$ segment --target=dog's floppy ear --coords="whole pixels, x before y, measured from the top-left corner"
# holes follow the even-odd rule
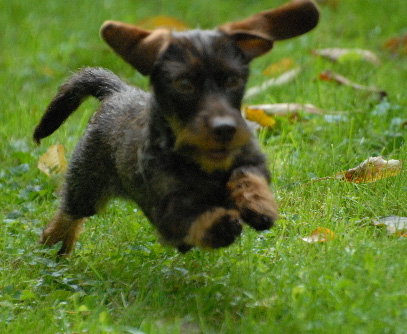
[[[166,48],[170,41],[171,35],[169,30],[159,29],[152,31],[146,30],[133,25],[115,21],[106,21],[102,26],[100,32],[102,37],[116,53],[129,63],[140,72],[144,75],[148,75],[151,73],[154,63],[162,51]]]
[[[319,18],[319,13],[315,4],[310,0],[293,0],[293,1],[275,9],[256,14],[246,19],[221,25],[218,29],[226,33],[235,39],[242,50],[250,59],[261,55],[271,49],[274,41],[282,40],[294,37],[305,33],[311,30],[317,25]]]
[[[246,31],[235,31],[227,35],[233,39],[244,54],[250,60],[263,54],[269,51],[273,46],[273,40],[264,35],[257,32],[252,32]]]

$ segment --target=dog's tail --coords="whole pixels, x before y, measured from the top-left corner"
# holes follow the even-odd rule
[[[74,112],[87,97],[92,96],[102,101],[113,93],[123,91],[129,87],[110,71],[100,68],[85,68],[74,74],[74,75],[60,87],[57,94],[48,107],[41,120],[35,129],[33,139],[39,144],[40,140],[50,135],[59,128],[62,123]]]

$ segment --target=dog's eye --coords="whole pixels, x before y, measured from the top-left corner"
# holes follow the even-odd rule
[[[242,78],[238,76],[229,76],[226,80],[225,84],[226,88],[230,89],[234,89],[239,87],[243,85],[243,78]]]
[[[192,81],[190,79],[186,78],[181,78],[174,81],[174,86],[177,91],[183,94],[192,94],[194,93],[196,88]]]

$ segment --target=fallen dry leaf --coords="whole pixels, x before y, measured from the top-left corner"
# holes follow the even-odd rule
[[[294,65],[294,60],[291,58],[283,58],[283,59],[266,67],[267,68],[263,71],[263,75],[268,76],[274,76],[279,75],[293,68],[295,64]]]
[[[335,237],[335,233],[331,230],[327,228],[319,227],[312,231],[312,232],[310,236],[301,238],[303,240],[309,243],[326,242],[333,240]]]
[[[46,75],[44,76],[55,77],[56,73],[54,69],[51,67],[47,66],[43,66],[41,69],[42,74]]]
[[[320,73],[319,78],[321,80],[326,81],[335,82],[342,85],[351,87],[356,90],[367,91],[367,92],[376,93],[379,95],[380,99],[382,99],[387,96],[387,93],[383,90],[379,89],[375,87],[366,86],[355,83],[341,75],[332,71],[328,70]]]
[[[253,108],[249,106],[245,110],[245,118],[250,121],[255,122],[261,126],[263,127],[267,127],[272,128],[276,123],[276,122],[275,118],[266,114],[265,110],[264,110],[260,108]]]
[[[393,176],[397,176],[401,172],[402,168],[402,160],[390,160],[386,161],[380,156],[378,157],[371,157],[362,162],[359,166],[340,173],[336,174],[336,176],[330,176],[318,178],[311,181],[303,184],[305,186],[321,181],[326,180],[330,180],[337,179],[353,183],[369,183],[374,182],[381,179]]]
[[[288,118],[293,121],[300,119],[300,112],[311,114],[329,116],[333,119],[341,119],[344,117],[337,111],[330,111],[324,110],[315,106],[311,104],[289,103],[278,103],[274,104],[265,104],[251,105],[247,106],[244,112],[246,119],[256,122],[263,126],[272,127],[276,124],[275,117],[284,117]],[[332,120],[327,120],[328,121],[334,122]]]
[[[386,217],[382,217],[377,220],[374,220],[373,223],[376,226],[382,227],[386,227],[387,234],[393,236],[402,236],[407,237],[407,217],[392,216],[388,216]]]
[[[390,51],[391,53],[396,54],[407,54],[407,34],[404,35],[392,38],[385,43],[384,48]]]
[[[263,84],[251,88],[246,91],[245,98],[249,98],[265,91],[269,88],[275,86],[279,86],[290,82],[294,80],[297,75],[301,72],[301,68],[297,67],[282,74],[276,78],[273,78],[266,81],[262,83]]]
[[[340,62],[348,60],[363,60],[371,63],[376,65],[380,65],[380,60],[373,52],[369,50],[360,49],[354,48],[356,49],[332,48],[325,48],[327,49],[312,50],[312,54],[326,58],[334,62]]]
[[[339,2],[341,0],[317,0],[317,3],[320,5],[326,5],[331,7],[336,10],[338,8]]]
[[[65,157],[65,149],[63,145],[58,144],[49,147],[45,153],[41,155],[38,161],[38,168],[47,175],[49,176],[66,172],[67,164]]]
[[[172,17],[166,16],[153,16],[155,17],[150,17],[138,22],[138,25],[146,29],[150,29],[151,30],[159,28],[165,28],[178,31],[188,30],[190,28],[185,23],[178,19]]]
[[[402,160],[385,160],[380,156],[378,157],[371,157],[362,162],[359,166],[337,174],[335,178],[350,182],[357,183],[368,183],[376,181],[385,178],[398,175],[402,169]]]

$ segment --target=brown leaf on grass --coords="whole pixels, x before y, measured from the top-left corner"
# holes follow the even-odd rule
[[[190,28],[185,23],[178,19],[172,17],[166,16],[153,16],[155,17],[150,17],[138,22],[138,25],[146,29],[150,29],[151,30],[159,28],[165,28],[173,30],[178,31],[188,30]]]
[[[378,157],[371,157],[362,162],[359,166],[337,174],[334,178],[354,183],[367,183],[374,182],[381,179],[393,176],[400,174],[402,167],[402,160],[385,160],[380,156]]]
[[[354,48],[356,49],[332,48],[328,48],[324,49],[315,50],[311,51],[312,54],[318,56],[328,59],[334,62],[344,62],[348,60],[363,60],[371,63],[376,65],[380,65],[380,60],[373,52],[369,50],[360,49]]]
[[[47,175],[49,176],[58,174],[65,173],[67,167],[67,163],[65,157],[65,150],[64,146],[58,144],[49,147],[47,151],[42,155],[40,157],[38,161],[38,168]]]
[[[326,5],[331,7],[336,10],[338,7],[340,0],[317,0],[317,3],[320,5]]]
[[[280,86],[290,82],[294,80],[301,71],[301,68],[297,67],[295,68],[290,70],[286,72],[275,78],[270,79],[257,86],[251,88],[247,90],[245,94],[245,98],[249,98],[265,91],[269,88],[275,86]]]
[[[291,58],[284,58],[279,61],[268,66],[266,68],[263,72],[264,77],[265,76],[274,76],[279,75],[293,68],[295,64],[293,59]]]
[[[335,233],[331,230],[327,228],[319,227],[312,231],[312,232],[310,236],[301,238],[303,240],[309,243],[327,242],[332,240],[335,239]]]
[[[386,227],[387,234],[393,236],[400,236],[407,237],[407,217],[392,216],[388,216],[386,217],[382,217],[377,220],[374,220],[373,223],[375,226],[382,227]]]
[[[396,54],[402,54],[407,55],[407,34],[399,36],[390,39],[384,44],[384,48],[390,51],[391,53]]]
[[[47,66],[43,66],[41,69],[42,74],[43,74],[50,77],[55,77],[56,73],[54,69],[51,67]]]
[[[320,73],[319,78],[319,79],[324,81],[335,82],[341,85],[352,87],[353,89],[358,90],[365,91],[378,94],[380,99],[382,99],[387,96],[387,93],[383,90],[376,88],[377,87],[366,86],[353,82],[345,77],[339,74],[329,70]]]

